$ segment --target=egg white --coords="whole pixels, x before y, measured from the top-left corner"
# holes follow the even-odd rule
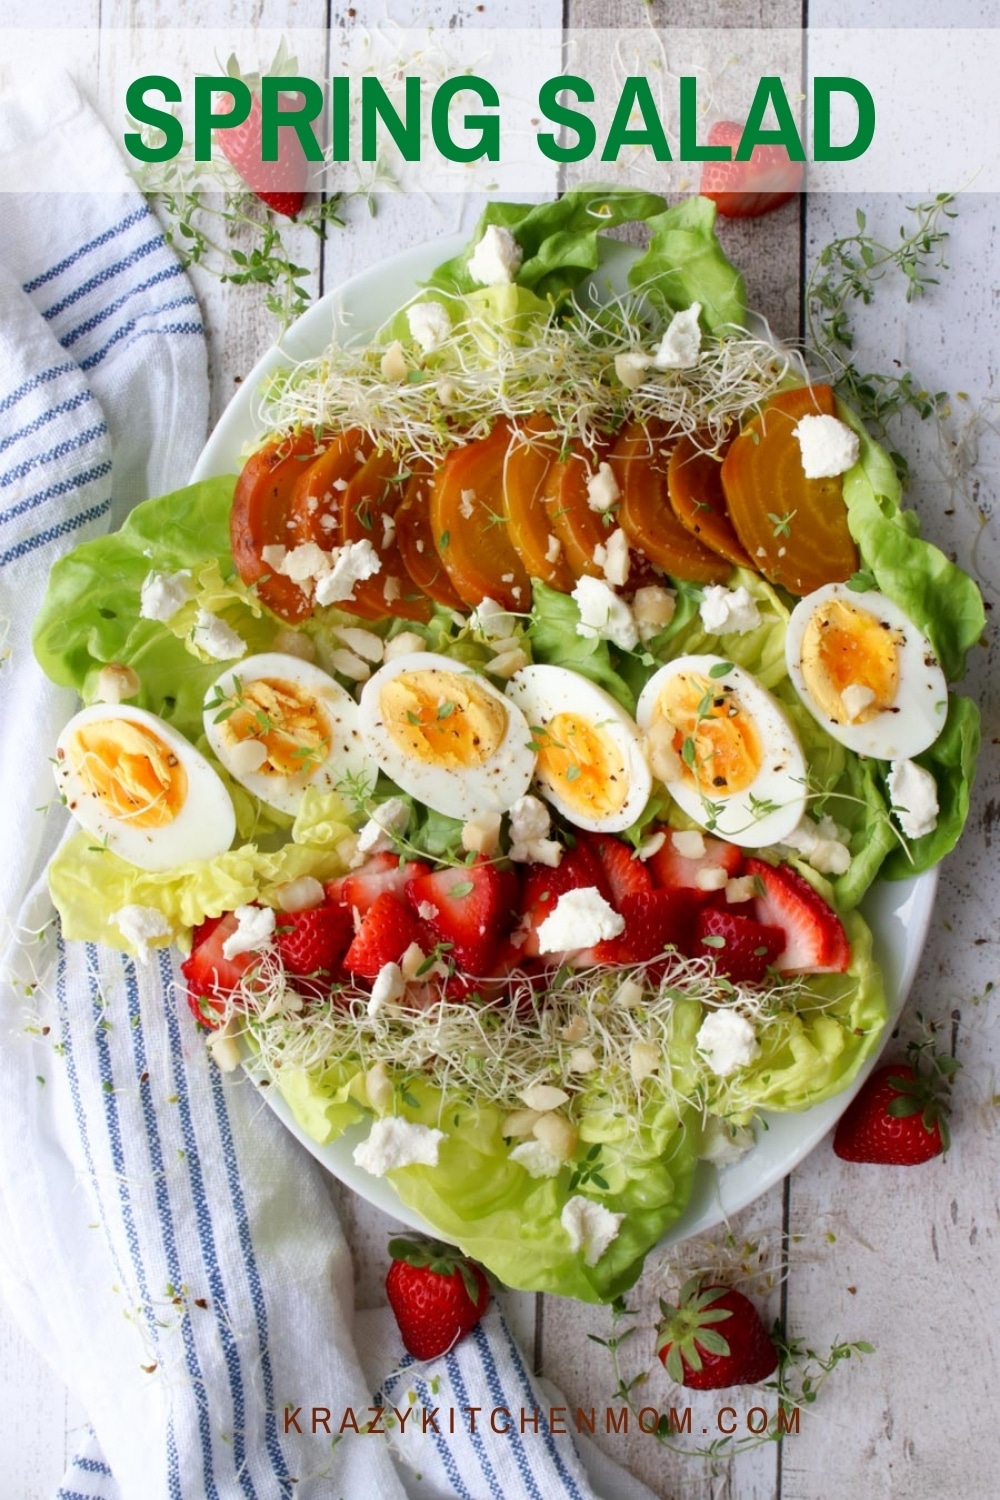
[[[732,792],[713,788],[703,794],[697,784],[680,775],[664,783],[668,792],[690,818],[717,836],[746,848],[764,847],[782,841],[798,824],[806,807],[806,763],[798,738],[781,705],[750,673],[718,656],[708,654],[679,657],[655,673],[643,690],[637,706],[637,723],[647,731],[657,717],[657,705],[670,680],[680,674],[693,674],[706,678],[720,694],[729,689],[756,728],[763,756],[755,777],[745,788]],[[718,677],[709,676],[714,668],[721,671]]]
[[[236,831],[235,814],[227,789],[206,758],[164,720],[136,706],[99,704],[83,709],[66,724],[56,744],[55,782],[70,812],[82,827],[123,859],[141,869],[152,872],[165,871],[189,862],[210,859],[229,849]],[[186,797],[171,821],[156,827],[140,827],[111,810],[88,784],[88,779],[72,761],[70,748],[79,728],[122,720],[154,734],[179,761],[187,777]]]
[[[559,786],[536,767],[535,781],[538,792],[575,826],[591,831],[618,832],[630,826],[645,808],[652,790],[652,776],[641,745],[641,737],[635,721],[605,690],[574,671],[559,666],[538,664],[526,666],[514,674],[507,687],[507,695],[522,711],[532,730],[543,729],[559,714],[568,713],[606,734],[620,754],[625,767],[626,795],[620,808],[604,815],[589,816],[559,791]]]
[[[290,654],[274,652],[247,657],[219,676],[206,695],[203,716],[205,734],[216,756],[234,778],[262,802],[295,816],[309,787],[321,793],[343,791],[346,785],[373,790],[378,766],[360,731],[358,705],[340,684],[312,663]],[[226,737],[226,703],[220,707],[220,699],[232,701],[260,679],[289,683],[316,704],[329,729],[329,746],[324,757],[304,758],[301,770],[288,775],[245,768],[240,747],[233,747]]]
[[[913,757],[926,749],[940,736],[948,711],[948,685],[928,640],[898,606],[877,590],[854,591],[841,582],[826,585],[803,598],[793,611],[786,632],[785,649],[788,672],[805,707],[830,735],[855,753],[887,761]],[[899,678],[894,705],[860,724],[831,718],[811,695],[802,667],[804,637],[814,611],[831,599],[840,599],[874,616],[879,624],[897,633]]]
[[[462,663],[439,653],[414,651],[385,664],[364,685],[359,702],[359,721],[364,740],[379,766],[394,783],[424,805],[449,816],[466,821],[484,812],[506,812],[529,788],[536,760],[528,725],[521,711],[481,675]],[[454,767],[432,764],[406,753],[393,738],[384,720],[380,693],[393,679],[415,672],[437,672],[474,679],[476,688],[502,705],[505,717],[504,733],[494,752],[479,765]]]

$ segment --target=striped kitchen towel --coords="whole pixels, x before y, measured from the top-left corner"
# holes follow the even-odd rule
[[[408,1495],[590,1500],[646,1494],[621,1475],[590,1482],[570,1441],[545,1427],[513,1443],[502,1433],[456,1434],[411,1453],[400,1443],[295,1421],[296,1407],[363,1411],[413,1385],[517,1409],[547,1406],[497,1314],[443,1362],[411,1369],[387,1318],[364,1340],[374,1364],[364,1373],[355,1351],[351,1262],[323,1172],[262,1105],[252,1083],[216,1070],[178,993],[178,974],[165,950],[143,966],[114,951],[63,942],[49,904],[42,868],[64,829],[47,762],[59,729],[76,705],[41,676],[30,653],[30,625],[52,563],[78,542],[115,524],[137,500],[183,484],[203,439],[207,416],[206,350],[197,303],[151,212],[123,177],[120,193],[56,198],[43,192],[5,197],[0,214],[0,619],[4,635],[0,693],[0,905],[8,980],[0,988],[0,1286],[21,1324],[80,1399],[91,1423],[58,1493],[65,1500],[276,1500],[293,1495],[321,1500],[399,1500]],[[47,122],[23,99],[0,106],[0,157]],[[109,137],[79,97],[66,94],[76,150],[114,153]]]

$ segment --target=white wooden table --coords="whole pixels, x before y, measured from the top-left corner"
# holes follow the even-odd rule
[[[966,1067],[957,1086],[953,1149],[948,1159],[912,1171],[850,1166],[835,1159],[828,1142],[731,1225],[736,1244],[763,1244],[786,1271],[768,1301],[813,1348],[824,1349],[837,1338],[871,1340],[878,1352],[840,1368],[795,1437],[754,1450],[713,1475],[700,1459],[669,1454],[647,1435],[601,1434],[601,1445],[664,1497],[804,1500],[994,1496],[1000,1451],[991,1399],[1000,1370],[996,1086],[1000,1041],[986,988],[996,977],[1000,878],[991,844],[997,834],[998,710],[992,630],[973,662],[971,686],[985,709],[984,751],[970,829],[943,871],[936,915],[904,1028],[916,1009],[940,1021]],[[859,319],[872,368],[887,368],[898,358],[931,388],[967,392],[952,423],[961,445],[948,449],[928,430],[907,435],[915,479],[911,495],[930,537],[975,571],[991,604],[1000,585],[1000,540],[994,511],[1000,446],[988,426],[979,425],[979,481],[960,484],[973,414],[992,390],[1000,236],[995,200],[971,197],[962,203],[940,289],[909,307],[890,286]],[[0,1500],[38,1500],[54,1491],[84,1416],[10,1324],[0,1317]],[[676,4],[534,0],[430,2],[413,8],[413,19],[446,25],[551,27],[570,26],[733,25],[799,27],[801,9],[791,0],[683,0]],[[748,275],[751,302],[766,312],[779,336],[797,336],[804,270],[818,246],[853,227],[856,202],[830,198],[722,230],[726,247]],[[383,200],[374,221],[360,202],[349,205],[347,228],[331,231],[324,246],[304,232],[289,238],[318,291],[418,239],[473,226],[478,207],[456,196],[435,202],[411,196]],[[608,1333],[609,1314],[551,1297],[518,1296],[508,1309],[530,1357],[563,1388],[570,1406],[605,1408],[615,1391],[610,1362],[587,1335]],[[197,278],[211,341],[214,410],[217,415],[274,333],[258,294]],[[232,1],[53,0],[48,25],[248,24],[251,8]],[[337,1190],[356,1260],[359,1308],[380,1302],[390,1221],[345,1190]],[[630,1301],[646,1331],[628,1353],[652,1369],[648,1400],[662,1405],[669,1390],[651,1353],[663,1258],[655,1253]],[[277,0],[266,9],[267,25],[332,26],[383,16],[379,5],[328,16],[324,0]],[[867,0],[813,0],[809,25],[888,24],[894,17]],[[895,199],[866,200],[869,224],[894,236],[903,206]],[[996,4],[970,2],[948,20],[983,26],[999,20]],[[937,8],[912,2],[894,16],[898,24],[941,24]],[[4,24],[35,24],[30,5],[6,3]],[[696,1420],[715,1421],[716,1403],[706,1397],[692,1404]]]

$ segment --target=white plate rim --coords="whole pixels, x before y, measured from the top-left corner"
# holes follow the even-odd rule
[[[753,1150],[735,1164],[718,1171],[702,1162],[688,1206],[659,1242],[663,1247],[711,1230],[757,1199],[800,1164],[830,1131],[875,1066],[901,1012],[916,974],[932,917],[938,878],[937,868],[906,880],[875,883],[861,908],[873,931],[876,957],[882,969],[890,1013],[880,1043],[848,1088],[807,1110],[787,1113],[762,1112]],[[216,424],[193,471],[192,482],[237,471],[245,452],[265,432],[258,405],[261,381],[288,363],[318,355],[336,332],[340,338],[364,344],[421,284],[439,263],[461,251],[468,237],[455,235],[409,247],[356,274],[312,304],[250,371]],[[441,1234],[398,1198],[389,1180],[373,1177],[355,1164],[351,1152],[369,1129],[366,1122],[351,1127],[333,1142],[321,1146],[302,1129],[282,1095],[253,1068],[247,1069],[269,1106],[306,1149],[337,1178],[385,1213],[414,1229]],[[634,248],[615,241],[603,240],[600,278],[619,272],[636,254]]]

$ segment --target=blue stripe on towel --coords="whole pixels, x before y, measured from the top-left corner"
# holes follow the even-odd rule
[[[52,541],[65,536],[107,513],[111,509],[112,500],[110,496],[98,504],[49,528],[33,537],[25,539],[6,551],[0,554],[0,567],[21,557]],[[105,467],[105,472],[110,471],[110,463]]]
[[[72,361],[52,367],[37,374],[24,382],[0,401],[0,414],[9,410],[28,394],[62,375],[76,371],[77,367]]]
[[[92,331],[116,312],[133,297],[167,281],[183,275],[184,271],[180,263],[176,262],[161,269],[148,279],[133,285],[119,297],[91,316],[77,327],[62,335],[60,341],[63,347],[68,349],[81,337]]]
[[[151,328],[136,332],[138,322],[182,307],[198,306],[196,298],[192,295],[186,295],[155,308],[146,309],[119,327],[107,342],[98,350],[88,355],[80,361],[80,369],[86,371],[98,365],[121,340],[135,334],[136,338],[145,333],[154,333],[158,335],[175,332],[203,332],[203,324],[158,324]]]
[[[57,264],[23,285],[23,290],[30,294],[47,284],[96,249],[102,247],[147,218],[152,217],[152,211],[144,201],[141,206],[132,211],[116,224],[84,244]]]
[[[38,454],[15,465],[0,475],[0,489],[9,487],[41,465],[57,461],[82,448],[89,442],[106,435],[108,431],[106,424],[103,420],[71,438],[67,438],[46,453]]]
[[[118,261],[103,267],[85,282],[77,285],[61,299],[42,311],[44,318],[50,322],[92,292],[106,286],[123,272],[130,270],[146,257],[163,248],[165,244],[162,234],[156,233]]]
[[[76,410],[94,399],[92,393],[88,388],[78,392],[55,407],[49,408],[36,415],[33,420],[23,427],[4,436],[0,441],[0,452],[4,451],[14,443],[37,432],[63,414]]]
[[[505,1500],[504,1493],[483,1442],[482,1434],[477,1430],[472,1430],[471,1426],[467,1435],[470,1445],[477,1456],[482,1473],[495,1500]],[[453,1389],[461,1407],[468,1409],[473,1406],[462,1374],[460,1363],[453,1350],[445,1356],[445,1364]],[[533,1500],[543,1500],[537,1490],[533,1488],[528,1491]]]

